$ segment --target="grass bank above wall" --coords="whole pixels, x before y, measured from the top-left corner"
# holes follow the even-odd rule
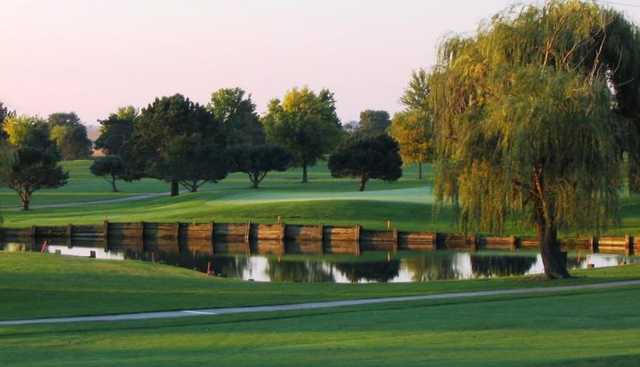
[[[432,173],[430,166],[425,167],[426,180],[418,180],[416,167],[408,167],[398,182],[388,183],[377,180],[371,181],[365,192],[357,192],[357,180],[332,178],[325,165],[321,164],[310,169],[310,184],[300,184],[300,169],[270,173],[259,190],[251,189],[248,178],[242,174],[234,174],[217,184],[208,184],[198,193],[184,193],[177,197],[159,196],[137,201],[113,203],[85,204],[93,201],[128,198],[134,196],[165,193],[169,187],[166,183],[149,179],[130,183],[120,182],[121,193],[111,193],[109,183],[89,173],[90,161],[64,162],[71,176],[68,186],[55,190],[43,190],[35,193],[33,203],[34,209],[28,212],[16,210],[19,205],[17,195],[6,189],[0,189],[0,208],[5,219],[4,226],[25,227],[37,225],[97,224],[107,220],[114,222],[148,221],[165,222],[248,222],[273,223],[279,215],[285,222],[295,224],[325,224],[348,225],[359,224],[369,229],[384,229],[389,219],[397,229],[409,231],[459,232],[451,210],[443,209],[434,215],[431,189]],[[622,226],[608,229],[610,235],[640,234],[640,195],[623,197]],[[510,225],[505,234],[531,234],[531,229]],[[70,205],[62,208],[43,207],[39,205]]]

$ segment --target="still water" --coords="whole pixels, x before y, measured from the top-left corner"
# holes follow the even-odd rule
[[[421,252],[401,252],[394,254],[382,252],[366,252],[360,256],[338,255],[289,255],[283,256],[211,254],[199,252],[160,251],[150,252],[138,252],[130,250],[107,249],[86,244],[70,247],[63,245],[51,245],[45,250],[49,253],[70,256],[77,256],[113,260],[131,259],[156,262],[205,272],[209,270],[218,276],[263,282],[323,282],[346,283],[391,282],[425,282],[433,280],[490,278],[499,276],[539,274],[543,272],[542,258],[534,252],[457,252],[443,251]],[[592,267],[607,267],[640,262],[640,257],[630,257],[618,255],[569,253],[568,266],[572,269]],[[10,242],[0,244],[0,251],[12,252],[31,251],[30,246],[24,243]]]

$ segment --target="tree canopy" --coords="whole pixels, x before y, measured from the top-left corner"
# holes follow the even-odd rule
[[[437,65],[427,80],[430,90],[428,100],[433,112],[436,165],[436,195],[440,201],[459,200],[463,225],[500,232],[508,218],[522,219],[536,227],[546,275],[551,278],[568,277],[557,237],[558,230],[567,229],[597,230],[616,217],[622,155],[623,149],[633,148],[619,131],[627,129],[627,137],[636,134],[638,121],[639,70],[637,66],[640,53],[638,29],[616,12],[592,3],[569,1],[547,1],[544,6],[515,7],[495,16],[471,37],[451,37],[442,44]]]
[[[107,155],[122,155],[126,142],[132,137],[134,122],[138,115],[138,111],[132,106],[118,108],[118,111],[109,115],[107,119],[100,121],[100,134],[95,143],[95,147],[102,150]]]
[[[267,113],[263,120],[268,142],[282,146],[293,155],[296,165],[303,167],[302,183],[306,183],[308,179],[307,169],[309,165],[313,165],[331,151],[338,144],[342,134],[340,122],[336,112],[334,95],[328,90],[324,89],[317,94],[307,87],[300,89],[295,88],[285,94],[282,101],[275,99],[270,102]]]
[[[258,145],[265,143],[265,135],[263,127],[256,112],[256,107],[251,98],[251,95],[245,95],[245,91],[239,88],[223,88],[213,93],[210,102],[207,107],[209,111],[213,114],[215,119],[221,122],[224,126],[227,143],[227,145],[254,144]]]
[[[418,165],[419,169],[418,178],[422,180],[422,164],[430,160],[432,153],[432,142],[433,138],[429,118],[425,118],[423,113],[418,110],[406,110],[408,111],[399,112],[394,115],[391,126],[389,131],[391,136],[398,142],[402,159],[404,163],[414,163]]]
[[[231,172],[242,172],[248,175],[253,188],[257,189],[259,185],[269,172],[274,171],[286,171],[291,165],[293,158],[285,149],[276,145],[264,144],[266,145],[238,145],[231,147],[228,151],[228,156],[230,160]]]
[[[329,169],[333,177],[358,177],[360,181],[359,191],[364,191],[367,182],[371,179],[381,179],[387,181],[395,181],[402,176],[402,160],[399,154],[399,149],[398,145],[393,138],[385,134],[372,137],[352,137],[342,143],[330,157],[328,164]]]
[[[7,135],[4,130],[4,123],[6,119],[14,115],[14,114],[4,103],[0,101],[0,140],[6,139]]]
[[[364,136],[375,136],[386,133],[391,123],[390,117],[388,111],[378,110],[365,110],[360,113],[360,119],[357,127],[354,133]]]
[[[3,168],[3,182],[17,193],[22,203],[24,211],[29,209],[33,193],[44,188],[57,188],[66,184],[68,175],[59,164],[61,157],[54,142],[50,140],[49,124],[44,121],[34,117],[24,116],[13,116],[6,120],[4,128],[8,135],[9,151],[3,149],[4,154],[10,154],[10,158]]]
[[[179,94],[169,97],[159,98],[142,110],[135,123],[131,142],[128,146],[127,159],[134,160],[132,166],[137,167],[146,176],[161,179],[171,183],[171,195],[179,195],[178,187],[180,183],[190,191],[196,191],[205,182],[215,182],[227,175],[226,157],[224,156],[225,138],[223,127],[206,108]]]
[[[50,127],[50,139],[55,142],[61,155],[63,160],[69,160],[86,159],[91,155],[92,149],[92,144],[87,135],[87,130],[76,113],[72,112],[68,113],[60,112],[49,115],[47,122]]]
[[[6,119],[4,125],[4,130],[7,135],[7,140],[10,145],[17,148],[28,147],[41,150],[51,155],[60,159],[60,154],[57,145],[50,138],[50,126],[46,121],[36,117],[21,115],[15,115]]]
[[[29,210],[32,196],[34,192],[44,188],[57,188],[65,185],[68,178],[68,173],[64,171],[59,164],[59,160],[54,156],[44,151],[30,147],[23,147],[16,150],[15,156],[7,177],[7,186],[17,192],[21,201],[23,206],[23,210]]]

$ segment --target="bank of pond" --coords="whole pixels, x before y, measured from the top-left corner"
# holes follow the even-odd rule
[[[186,268],[212,275],[258,282],[323,282],[346,283],[395,282],[426,282],[434,280],[474,279],[521,275],[532,275],[544,273],[541,256],[536,251],[436,251],[420,252],[400,251],[396,252],[372,251],[359,254],[275,254],[258,243],[219,243],[229,250],[221,254],[208,251],[187,249],[174,242],[157,243],[152,246],[140,247],[133,243],[122,241],[111,241],[106,247],[91,241],[76,241],[72,244],[64,240],[46,240],[39,244],[34,241],[6,240],[0,243],[0,251],[11,252],[34,251],[65,256],[77,256],[118,261],[127,260],[138,260],[154,262]],[[640,257],[615,254],[595,254],[572,250],[567,257],[569,269],[597,268],[640,263]]]

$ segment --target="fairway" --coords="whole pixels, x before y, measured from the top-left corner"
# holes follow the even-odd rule
[[[220,366],[340,366],[419,365],[442,366],[636,366],[640,357],[637,347],[637,337],[640,333],[640,288],[635,286],[615,289],[577,290],[559,294],[529,294],[421,301],[315,310],[141,321],[0,327],[0,357],[6,366],[176,366],[198,366],[213,363]],[[583,284],[640,279],[640,265],[576,271],[577,278],[560,281],[545,281],[539,278],[519,277],[471,281],[440,281],[412,284],[367,284],[363,285],[256,283],[210,278],[191,271],[162,265],[129,261],[102,261],[25,253],[21,254],[0,254],[0,288],[4,297],[0,307],[1,319],[97,314],[151,310],[293,303],[313,301],[380,297]]]
[[[95,224],[107,220],[115,222],[149,221],[216,222],[242,222],[274,223],[279,215],[286,223],[351,225],[358,224],[371,229],[385,229],[387,219],[398,229],[409,231],[459,231],[452,211],[447,207],[436,209],[431,188],[433,179],[430,166],[425,166],[425,180],[418,180],[416,166],[406,167],[402,179],[394,183],[372,180],[364,192],[357,192],[357,180],[332,178],[324,163],[310,169],[310,184],[300,184],[301,171],[295,168],[285,172],[274,172],[267,176],[260,189],[252,189],[245,174],[233,174],[216,184],[206,184],[199,193],[185,193],[173,198],[166,195],[169,184],[150,179],[128,183],[120,181],[121,193],[111,193],[109,184],[105,180],[91,175],[89,171],[90,161],[64,162],[70,174],[70,182],[60,189],[39,191],[34,195],[33,210],[26,212],[18,210],[19,203],[17,195],[7,189],[0,189],[0,202],[5,226],[22,227],[38,225]],[[608,234],[634,234],[640,231],[640,196],[627,195],[622,198],[621,225],[607,229]],[[508,223],[506,233],[531,234],[531,228],[523,228],[517,223]],[[141,199],[114,203],[84,203],[106,200],[122,200],[127,198]],[[61,205],[66,207],[50,208],[46,205]]]

